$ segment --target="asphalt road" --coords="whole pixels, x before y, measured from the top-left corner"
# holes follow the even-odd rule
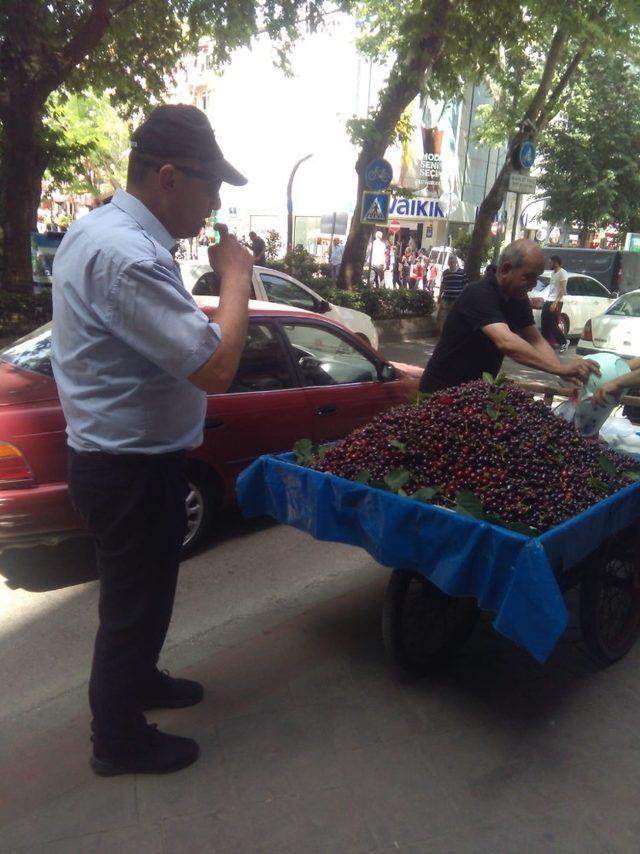
[[[421,341],[406,341],[389,343],[381,345],[379,349],[386,360],[424,367],[437,344],[437,337]],[[502,370],[510,376],[529,381],[549,382],[560,384],[559,377],[521,365],[510,358],[505,358]],[[574,342],[560,359],[576,358],[576,343]]]

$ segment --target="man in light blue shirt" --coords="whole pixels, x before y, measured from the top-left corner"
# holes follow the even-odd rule
[[[73,224],[57,252],[53,272],[53,330],[52,363],[67,424],[69,452],[69,486],[72,502],[95,538],[100,582],[99,622],[89,688],[93,737],[92,769],[99,775],[164,772],[184,767],[197,759],[198,747],[194,740],[165,734],[148,725],[143,712],[148,708],[189,706],[202,700],[203,687],[195,681],[172,678],[157,665],[172,613],[181,546],[186,528],[186,451],[202,443],[207,392],[226,391],[235,374],[246,335],[252,256],[220,225],[221,242],[210,250],[210,262],[222,278],[216,324],[210,324],[184,287],[174,256],[178,239],[197,236],[211,211],[220,207],[219,189],[223,181],[238,185],[247,181],[224,159],[205,114],[189,105],[164,105],[153,110],[133,135],[126,191],[118,190],[110,203]]]

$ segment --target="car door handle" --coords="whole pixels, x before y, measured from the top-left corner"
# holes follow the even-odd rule
[[[316,414],[320,416],[325,415],[332,414],[337,411],[337,405],[328,405],[316,408]]]
[[[205,429],[212,429],[220,427],[224,425],[223,419],[216,417],[206,417],[205,420]]]

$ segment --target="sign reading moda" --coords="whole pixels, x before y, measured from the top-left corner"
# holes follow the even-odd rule
[[[363,192],[362,205],[360,221],[364,224],[387,226],[389,215],[390,194],[378,192]]]

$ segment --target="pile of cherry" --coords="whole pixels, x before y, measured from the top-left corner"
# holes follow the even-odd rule
[[[312,468],[441,505],[469,511],[471,515],[492,519],[518,529],[524,525],[531,533],[543,531],[575,515],[639,478],[637,462],[604,449],[601,444],[581,438],[570,424],[553,414],[545,404],[501,377],[494,383],[478,380],[431,395],[418,404],[399,406],[382,414],[335,445],[307,460]]]

